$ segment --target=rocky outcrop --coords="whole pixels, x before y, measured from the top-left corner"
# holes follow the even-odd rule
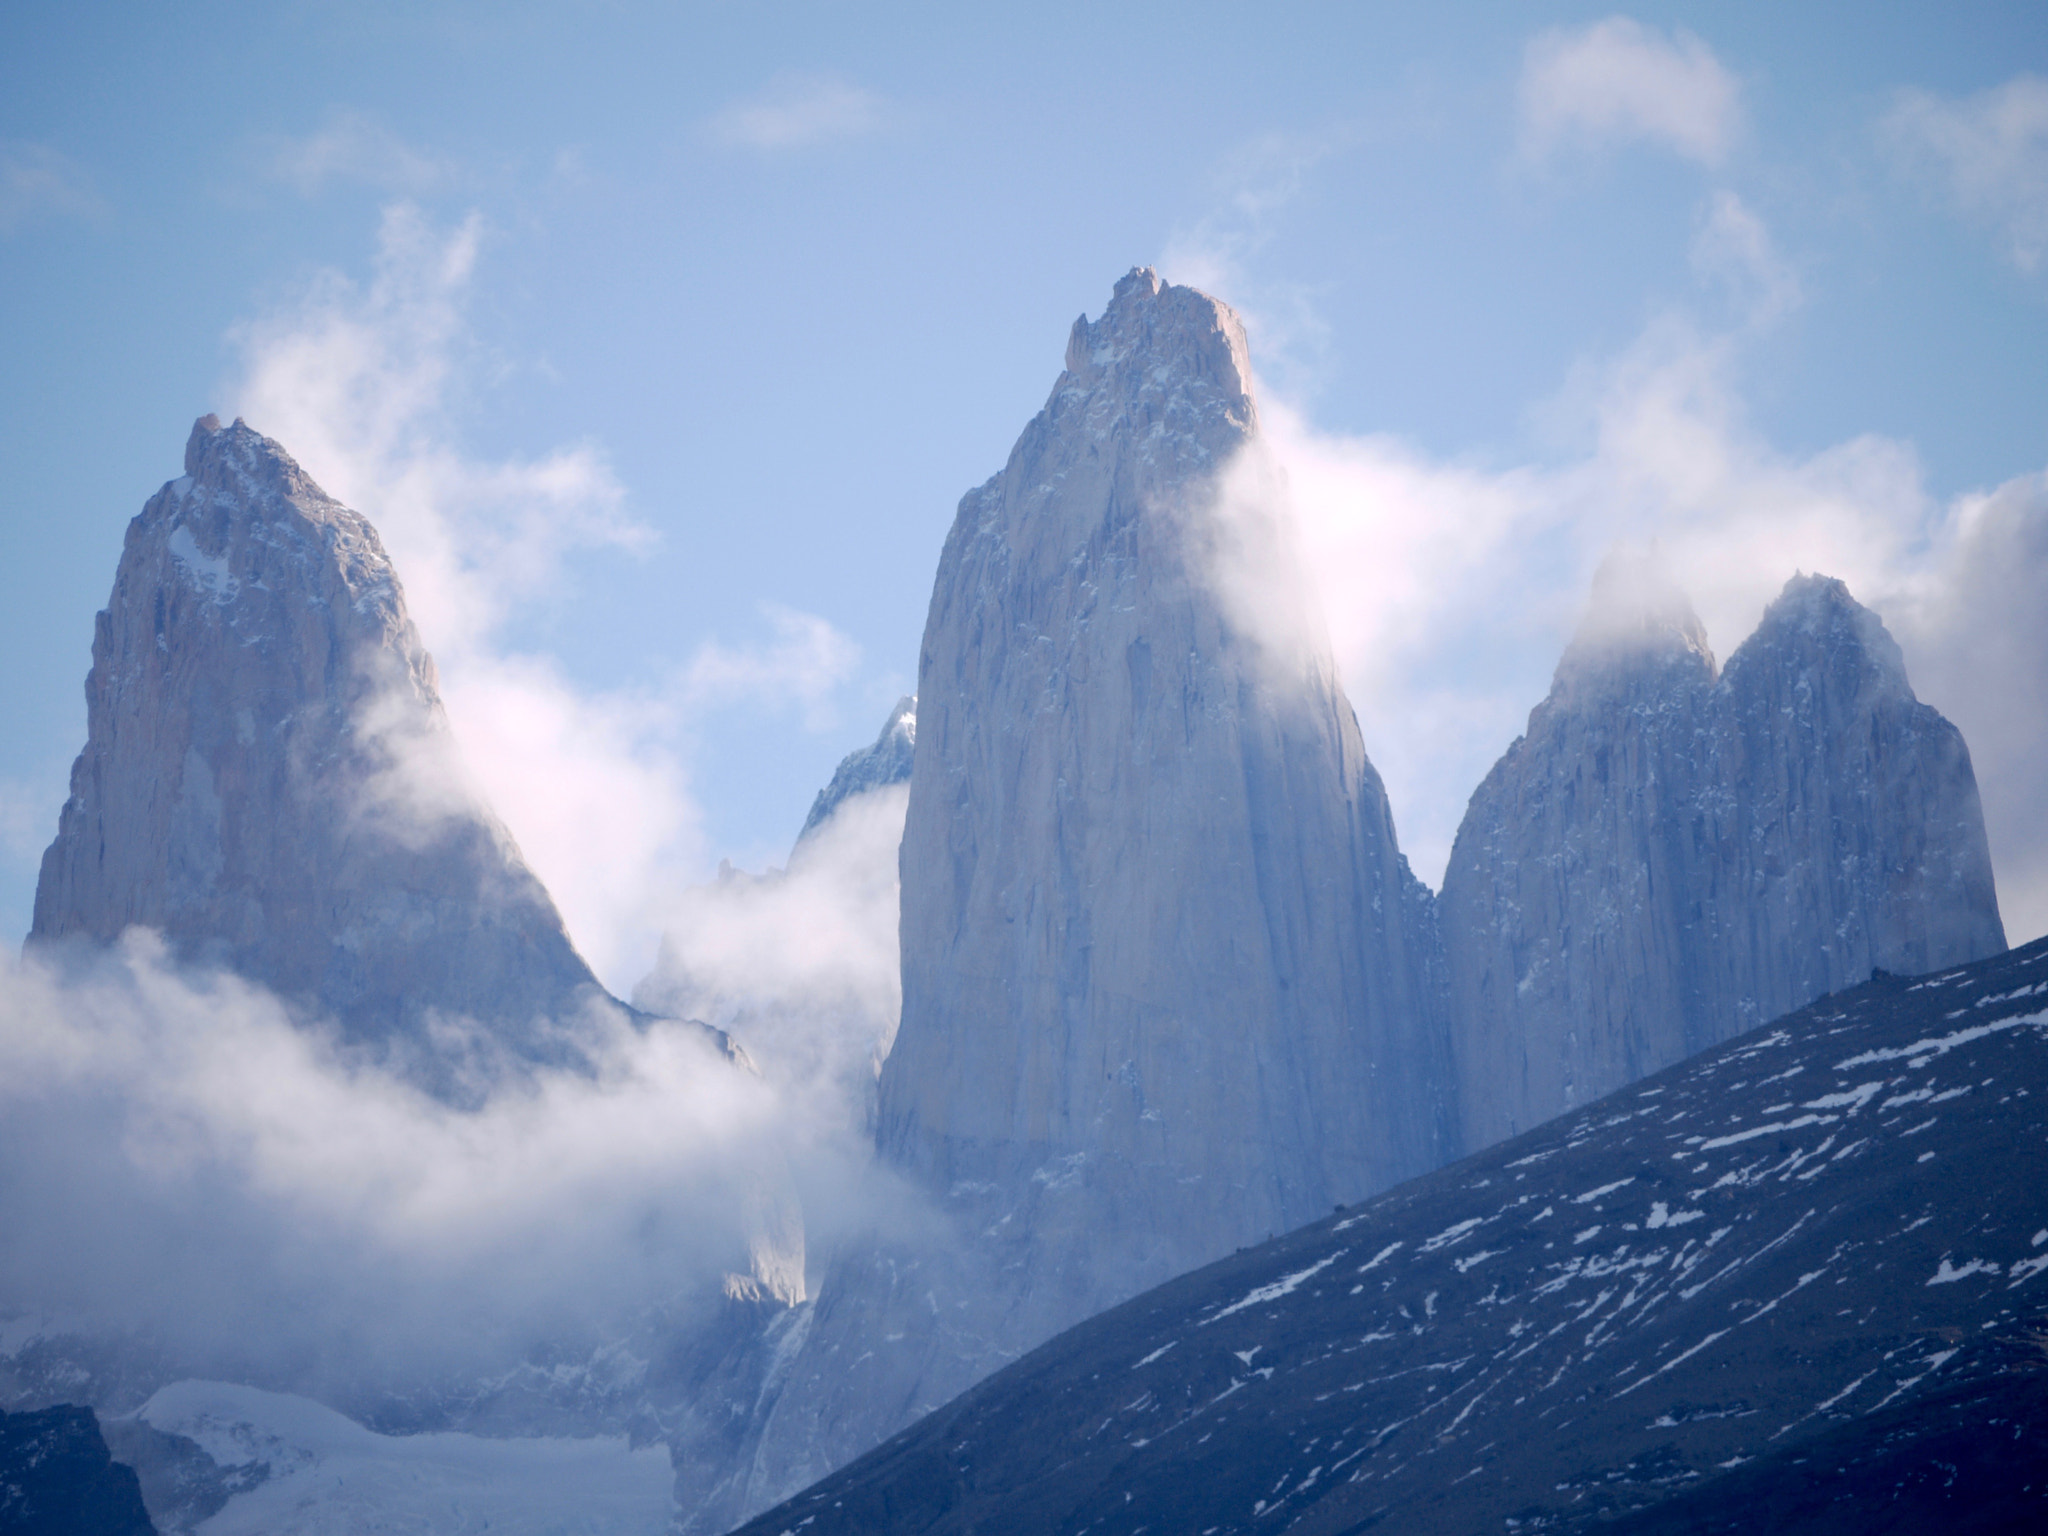
[[[1429,900],[1398,854],[1386,799],[1338,683],[1313,593],[1296,562],[1281,486],[1260,473],[1257,418],[1242,327],[1227,306],[1143,270],[1124,277],[1100,321],[1075,323],[1060,380],[1000,474],[964,499],[943,552],[921,651],[915,753],[902,855],[903,1020],[881,1078],[877,1143],[884,1162],[940,1209],[944,1238],[866,1248],[827,1276],[811,1339],[776,1410],[752,1490],[758,1500],[841,1462],[1039,1340],[1148,1285],[1434,1164],[1446,1151],[1443,1057],[1425,971]]]
[[[82,1406],[60,1406],[32,1412],[0,1413],[0,1530],[19,1536],[154,1536],[154,1531],[134,1469],[113,1461],[93,1410]]]
[[[130,524],[108,607],[98,618],[87,690],[88,734],[38,885],[31,942],[110,941],[134,924],[160,930],[182,960],[226,966],[338,1025],[345,1039],[395,1055],[441,1087],[497,1053],[550,1061],[568,1055],[558,1024],[602,993],[510,836],[465,781],[438,695],[434,667],[409,619],[397,576],[371,524],[325,494],[280,446],[239,422],[225,428],[210,416],[193,427],[182,477],[165,485]]]
[[[1685,598],[1642,569],[1610,562],[1597,582],[1591,616],[1559,665],[1551,693],[1475,794],[1454,846],[1439,904],[1465,1140],[1476,1148],[1513,1134],[1881,969],[1914,974],[1995,954],[2005,948],[1969,753],[1952,725],[1914,698],[1897,645],[1838,580],[1795,577],[1721,675]]]
[[[798,837],[799,845],[811,837],[850,799],[908,781],[912,771],[916,726],[916,697],[907,695],[896,702],[874,743],[846,755],[827,784],[817,795]]]

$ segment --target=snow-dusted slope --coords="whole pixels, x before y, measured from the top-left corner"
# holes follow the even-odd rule
[[[417,1532],[434,1536],[660,1536],[673,1517],[672,1476],[668,1450],[658,1445],[634,1448],[624,1439],[492,1439],[456,1433],[383,1436],[309,1399],[216,1382],[181,1381],[157,1391],[136,1415],[149,1428],[194,1442],[216,1467],[235,1474],[241,1490],[195,1528],[207,1536],[369,1536],[373,1533]]]
[[[1021,1533],[1709,1530],[1777,1530],[1815,1489],[1827,1530],[2048,1529],[2048,1116],[2048,939],[2009,954],[1915,982],[1887,977],[1826,999],[1515,1140],[1148,1293],[1056,1339],[833,1477],[745,1528],[756,1536],[871,1531]]]

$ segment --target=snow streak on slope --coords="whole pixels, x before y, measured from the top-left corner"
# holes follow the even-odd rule
[[[1387,1529],[1571,1529],[1655,1506],[1743,1465],[1967,1389],[2012,1380],[2048,1406],[2048,1371],[2033,1340],[2048,1317],[2048,993],[2047,942],[1912,984],[1888,977],[1835,996],[1508,1143],[1321,1223],[1178,1280],[1065,1334],[751,1528],[755,1532],[856,1530],[882,1519],[892,1531],[1344,1531],[1385,1520]]]

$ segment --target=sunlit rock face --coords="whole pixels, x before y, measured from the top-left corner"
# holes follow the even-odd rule
[[[1243,331],[1227,306],[1141,269],[1121,280],[1102,319],[1075,323],[1062,375],[1000,474],[964,498],[940,563],[920,658],[915,752],[902,854],[903,1017],[880,1083],[878,1146],[884,1162],[940,1208],[950,1240],[887,1244],[843,1258],[825,1282],[814,1331],[774,1417],[754,1493],[785,1491],[861,1450],[1041,1339],[1146,1286],[1435,1164],[1447,1148],[1446,1057],[1430,987],[1430,900],[1399,857],[1385,797],[1338,684],[1312,587],[1297,564],[1281,484],[1257,465],[1258,426]]]
[[[1591,616],[1560,664],[1551,693],[1475,794],[1454,846],[1439,904],[1466,1145],[1489,1145],[1873,972],[1919,973],[1997,953],[2005,948],[1969,751],[1952,724],[1913,696],[1896,643],[1838,580],[1795,577],[1720,675],[1689,603],[1651,573],[1610,562],[1597,583]]]
[[[109,941],[134,924],[161,930],[181,959],[223,965],[338,1023],[345,1039],[390,1052],[439,1087],[503,1051],[528,1059],[561,1059],[560,1021],[602,994],[508,833],[465,782],[436,689],[435,669],[408,616],[398,579],[372,525],[325,494],[279,446],[238,421],[229,428],[208,416],[193,428],[182,477],[164,486],[129,525],[109,607],[98,616],[87,687],[88,742],[75,764],[58,834],[42,861],[31,942]]]
[[[942,557],[920,660],[920,727],[903,848],[904,1019],[882,1080],[880,1144],[885,1155],[936,1193],[992,1185],[1004,1215],[1086,1262],[1047,1271],[1085,1308],[1426,1166],[1437,1149],[1419,1023],[1425,1012],[1407,949],[1413,888],[1320,626],[1269,625],[1226,592],[1218,560],[1242,561],[1271,578],[1249,601],[1292,615],[1316,610],[1276,507],[1216,508],[1219,472],[1258,436],[1243,332],[1234,314],[1214,299],[1139,271],[1123,280],[1102,320],[1075,328],[1062,378],[1000,475],[965,500]]]

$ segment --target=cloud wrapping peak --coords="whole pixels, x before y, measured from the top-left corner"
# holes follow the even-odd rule
[[[581,550],[645,551],[655,536],[632,514],[602,452],[585,442],[531,456],[484,460],[461,449],[454,414],[474,373],[464,310],[487,234],[478,217],[440,227],[410,203],[385,209],[371,280],[363,284],[327,271],[293,300],[237,330],[242,372],[230,390],[230,409],[282,443],[329,492],[373,521],[389,549],[423,640],[433,653],[466,770],[556,901],[575,941],[600,978],[622,995],[651,963],[668,912],[705,856],[701,812],[689,789],[683,741],[690,723],[717,708],[798,706],[811,729],[834,724],[831,693],[853,674],[859,650],[823,618],[764,604],[772,638],[764,648],[707,642],[693,659],[637,688],[579,688],[550,656],[521,653],[504,639],[511,622],[562,586],[565,560]],[[431,782],[415,782],[420,814],[430,822],[436,798]]]
[[[732,103],[713,117],[709,125],[713,137],[724,144],[762,151],[790,150],[866,135],[884,127],[887,114],[883,98],[835,74],[785,74],[752,97]]]
[[[638,1030],[609,1008],[587,1020],[596,1073],[541,1071],[474,1111],[454,1109],[339,1051],[265,991],[232,976],[174,967],[156,936],[134,929],[115,951],[83,969],[55,969],[35,958],[0,964],[0,1308],[58,1312],[92,1328],[141,1329],[169,1347],[221,1361],[245,1350],[302,1367],[366,1350],[397,1371],[435,1368],[432,1356],[523,1347],[527,1329],[551,1319],[572,1332],[615,1325],[746,1264],[745,1215],[733,1191],[786,1144],[790,1105],[763,1081],[729,1067],[701,1030],[679,1025]]]
[[[1883,124],[1883,135],[1905,164],[1934,173],[1963,212],[1999,230],[2009,257],[2022,271],[2035,272],[2048,252],[2048,79],[2024,73],[1993,89],[1962,100],[1948,100],[1921,90],[1905,91]]]
[[[1585,609],[1594,568],[1617,544],[1651,547],[1700,615],[1715,651],[1725,657],[1746,637],[1784,582],[1799,570],[1840,576],[1901,641],[1918,694],[1956,721],[1975,753],[2007,932],[2016,943],[2048,930],[2048,715],[2048,649],[2035,593],[2048,586],[2048,490],[2038,474],[1946,503],[1930,495],[1910,445],[1871,435],[1803,456],[1778,452],[1749,425],[1739,382],[1741,331],[1715,334],[1680,314],[1665,314],[1619,355],[1586,368],[1553,410],[1587,435],[1585,451],[1558,461],[1500,465],[1437,459],[1393,438],[1320,432],[1282,399],[1265,398],[1260,412],[1328,619],[1335,654],[1369,751],[1392,798],[1403,848],[1423,879],[1438,881],[1468,796],[1549,688],[1552,670]]]
[[[1615,16],[1578,30],[1553,29],[1538,36],[1527,47],[1520,84],[1521,151],[1528,160],[1541,162],[1568,145],[1597,146],[1635,141],[1653,143],[1710,168],[1723,163],[1742,132],[1743,116],[1738,83],[1701,39],[1682,28],[1668,35],[1625,16]]]

